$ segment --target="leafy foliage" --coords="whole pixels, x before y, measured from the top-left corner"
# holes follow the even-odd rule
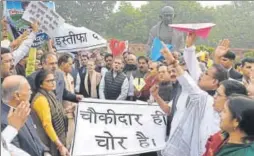
[[[249,51],[245,53],[244,52],[244,57],[254,57],[254,51]]]
[[[56,8],[58,13],[65,18],[67,22],[77,26],[84,26],[102,35],[106,38],[116,38],[122,40],[129,40],[130,43],[146,43],[148,38],[149,31],[160,19],[159,15],[160,11],[163,6],[169,5],[175,8],[176,16],[173,23],[193,23],[212,22],[217,25],[212,30],[208,39],[199,39],[197,43],[215,47],[220,39],[227,38],[231,40],[231,47],[246,48],[254,48],[254,31],[252,30],[254,26],[254,1],[241,1],[234,2],[230,5],[225,5],[214,8],[215,7],[202,7],[197,1],[150,1],[139,8],[135,8],[128,2],[121,2],[117,11],[113,11],[117,1],[56,1]]]
[[[215,50],[215,48],[209,46],[203,45],[200,45],[196,46],[196,52],[205,51],[211,53],[213,53]]]

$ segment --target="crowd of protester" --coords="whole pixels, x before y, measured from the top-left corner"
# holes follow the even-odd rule
[[[137,56],[130,51],[126,51],[120,56],[114,56],[109,53],[103,53],[98,50],[80,51],[73,53],[58,53],[53,47],[48,51],[37,48],[35,70],[31,75],[26,75],[25,71],[28,53],[39,27],[35,22],[32,26],[33,30],[20,44],[17,48],[1,47],[1,131],[1,152],[7,152],[3,155],[22,156],[39,156],[43,155],[62,156],[67,156],[74,136],[75,119],[75,108],[77,104],[83,97],[90,98],[113,100],[145,101],[151,104],[157,103],[168,117],[167,130],[167,142],[165,147],[162,151],[146,153],[139,155],[188,156],[254,156],[254,58],[248,57],[242,59],[239,63],[235,62],[236,56],[229,48],[229,40],[225,39],[220,42],[212,56],[207,53],[203,56],[196,55],[195,47],[196,33],[189,34],[186,39],[186,45],[183,54],[176,52],[172,53],[166,48],[160,50],[165,59],[155,62],[144,56]],[[135,79],[141,79],[146,83],[142,89],[138,90],[133,83]]]

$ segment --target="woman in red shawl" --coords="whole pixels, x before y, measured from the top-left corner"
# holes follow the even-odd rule
[[[254,119],[254,100],[246,96],[240,95],[234,95],[229,98],[228,102],[225,103],[224,108],[221,114],[221,121],[220,126],[223,132],[218,132],[208,139],[206,146],[206,153],[202,156],[254,156],[254,125],[253,127]]]

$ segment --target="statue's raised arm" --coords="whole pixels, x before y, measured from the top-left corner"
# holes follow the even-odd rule
[[[174,28],[169,27],[169,25],[173,23],[173,18],[174,20],[175,14],[174,9],[170,6],[166,6],[161,9],[160,16],[161,21],[151,28],[148,39],[147,44],[147,51],[149,57],[150,53],[150,50],[153,43],[153,39],[156,37],[157,37],[162,41],[167,44],[171,44],[173,47],[173,51],[179,51],[184,48],[184,37],[183,33],[173,29]]]

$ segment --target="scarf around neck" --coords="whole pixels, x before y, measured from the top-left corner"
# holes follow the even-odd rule
[[[56,131],[57,136],[58,136],[62,143],[65,143],[67,129],[66,131],[66,116],[64,114],[64,110],[62,104],[57,101],[55,94],[51,91],[46,91],[43,89],[39,89],[34,99],[36,99],[36,97],[41,96],[39,95],[45,96],[49,104],[52,121],[53,126],[55,131]]]
[[[98,97],[97,92],[97,86],[99,85],[101,78],[101,77],[100,73],[98,73],[95,71],[93,71],[91,77],[87,71],[86,73],[84,83],[85,89],[88,94],[90,94],[91,99],[92,98],[96,98]],[[91,92],[89,91],[88,84],[89,83],[88,80],[89,79],[88,76],[90,76]]]

